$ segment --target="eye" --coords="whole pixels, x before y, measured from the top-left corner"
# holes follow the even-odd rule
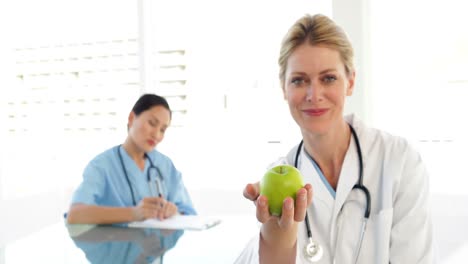
[[[295,86],[300,86],[304,84],[305,82],[304,78],[302,77],[294,77],[291,79],[291,83]]]
[[[149,122],[150,126],[155,127],[156,126],[156,122],[155,122],[152,120],[147,121]]]
[[[337,80],[336,76],[332,75],[327,75],[323,77],[322,80],[325,83],[331,83]]]

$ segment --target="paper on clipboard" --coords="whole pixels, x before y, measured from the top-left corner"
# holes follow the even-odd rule
[[[189,215],[176,215],[165,220],[153,219],[149,219],[142,221],[130,222],[127,227],[138,228],[151,228],[162,229],[185,230],[203,230],[208,229],[221,223],[221,219],[214,217],[209,216]]]

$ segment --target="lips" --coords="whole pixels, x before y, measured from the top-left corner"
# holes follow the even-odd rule
[[[153,140],[147,140],[147,143],[152,146],[155,146],[156,142]]]
[[[308,115],[313,116],[320,116],[324,114],[329,110],[325,108],[315,108],[313,109],[308,109],[302,110],[302,112]]]

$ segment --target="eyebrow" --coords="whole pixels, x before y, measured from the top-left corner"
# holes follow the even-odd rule
[[[163,123],[155,116],[151,115],[151,119],[153,120],[158,124]],[[169,124],[162,124],[162,126],[166,128],[169,127]]]
[[[319,74],[323,74],[331,72],[335,72],[338,71],[334,68],[328,68],[330,69],[326,69],[320,72]]]
[[[323,70],[319,72],[319,76],[320,75],[331,72],[335,72],[338,71],[334,68],[329,68],[324,70]],[[305,72],[301,71],[294,71],[296,72],[291,72],[291,75],[297,74],[298,75],[308,75]]]

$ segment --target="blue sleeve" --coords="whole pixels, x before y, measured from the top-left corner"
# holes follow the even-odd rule
[[[105,174],[93,161],[88,164],[83,173],[83,181],[74,193],[72,200],[72,204],[76,203],[80,203],[94,205],[98,204],[102,196],[105,192],[106,185]]]
[[[168,186],[169,190],[167,199],[172,202],[177,206],[180,213],[188,215],[193,215],[197,214],[192,203],[190,196],[184,184],[183,183],[181,174],[171,163],[170,174],[170,178],[171,176],[170,182],[172,183]]]

